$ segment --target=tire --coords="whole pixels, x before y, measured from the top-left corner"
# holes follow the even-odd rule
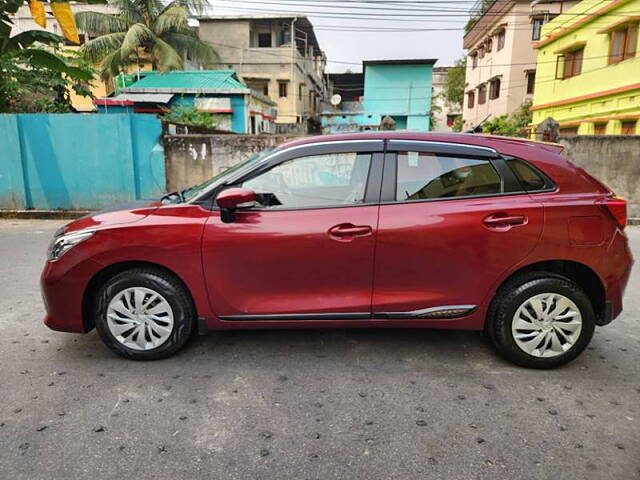
[[[107,347],[117,354],[132,360],[155,360],[169,357],[185,346],[195,330],[196,314],[190,294],[179,280],[169,273],[159,269],[149,268],[136,268],[119,273],[108,280],[98,292],[94,305],[95,325],[100,337]],[[139,310],[140,315],[131,313]]]
[[[530,368],[545,369],[557,367],[573,360],[584,351],[593,336],[595,328],[595,313],[590,299],[578,285],[564,276],[547,272],[534,272],[514,278],[501,287],[492,301],[485,326],[485,332],[500,355],[518,365]],[[534,305],[549,311],[549,316],[539,315]],[[541,321],[538,317],[546,319]]]

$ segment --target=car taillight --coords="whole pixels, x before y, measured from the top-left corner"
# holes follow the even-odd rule
[[[621,228],[625,228],[627,221],[627,203],[625,199],[617,196],[615,196],[604,199],[601,203],[612,216]]]

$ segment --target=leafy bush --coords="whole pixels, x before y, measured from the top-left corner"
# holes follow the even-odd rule
[[[452,131],[457,132],[461,132],[463,128],[463,124],[462,115],[456,117],[453,123],[452,127]]]
[[[532,122],[532,112],[530,111],[531,101],[526,101],[515,111],[512,114],[495,117],[485,122],[482,126],[483,133],[522,137],[527,136],[527,132],[526,127]]]
[[[56,64],[52,67],[46,64],[32,62],[32,55],[25,50],[20,50],[9,53],[0,54],[0,113],[65,113],[73,111],[71,104],[71,91],[80,96],[92,97],[88,78],[92,77],[94,70],[75,52],[58,50],[50,46],[47,51],[41,50],[48,56],[59,58],[62,65],[74,74],[59,71]],[[82,75],[75,75],[76,71]],[[37,50],[33,47],[31,51]]]
[[[447,79],[443,93],[444,93],[444,97],[450,108],[462,108],[464,97],[466,63],[466,56],[464,56],[456,61],[454,65],[448,70]]]
[[[198,110],[193,106],[177,105],[160,117],[162,120],[173,123],[199,127],[217,127],[217,122],[213,113]]]

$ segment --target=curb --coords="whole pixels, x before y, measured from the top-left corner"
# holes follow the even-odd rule
[[[75,219],[93,212],[90,210],[37,210],[0,210],[0,219],[60,219],[58,220],[67,219]]]
[[[640,218],[628,218],[627,221],[627,225],[630,225],[635,226],[640,225]]]

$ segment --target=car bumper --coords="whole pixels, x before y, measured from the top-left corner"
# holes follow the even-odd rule
[[[606,299],[604,311],[596,323],[599,325],[605,325],[610,323],[622,313],[623,307],[623,298],[626,287],[630,277],[631,271],[634,261],[628,242],[627,238],[621,230],[615,236],[606,254],[603,259],[608,268],[605,277],[605,282]]]
[[[99,263],[89,260],[69,266],[64,257],[58,261],[46,263],[40,279],[43,302],[46,310],[44,322],[47,327],[57,331],[84,333],[88,331],[85,327],[83,320],[83,299],[89,280],[103,267]]]

